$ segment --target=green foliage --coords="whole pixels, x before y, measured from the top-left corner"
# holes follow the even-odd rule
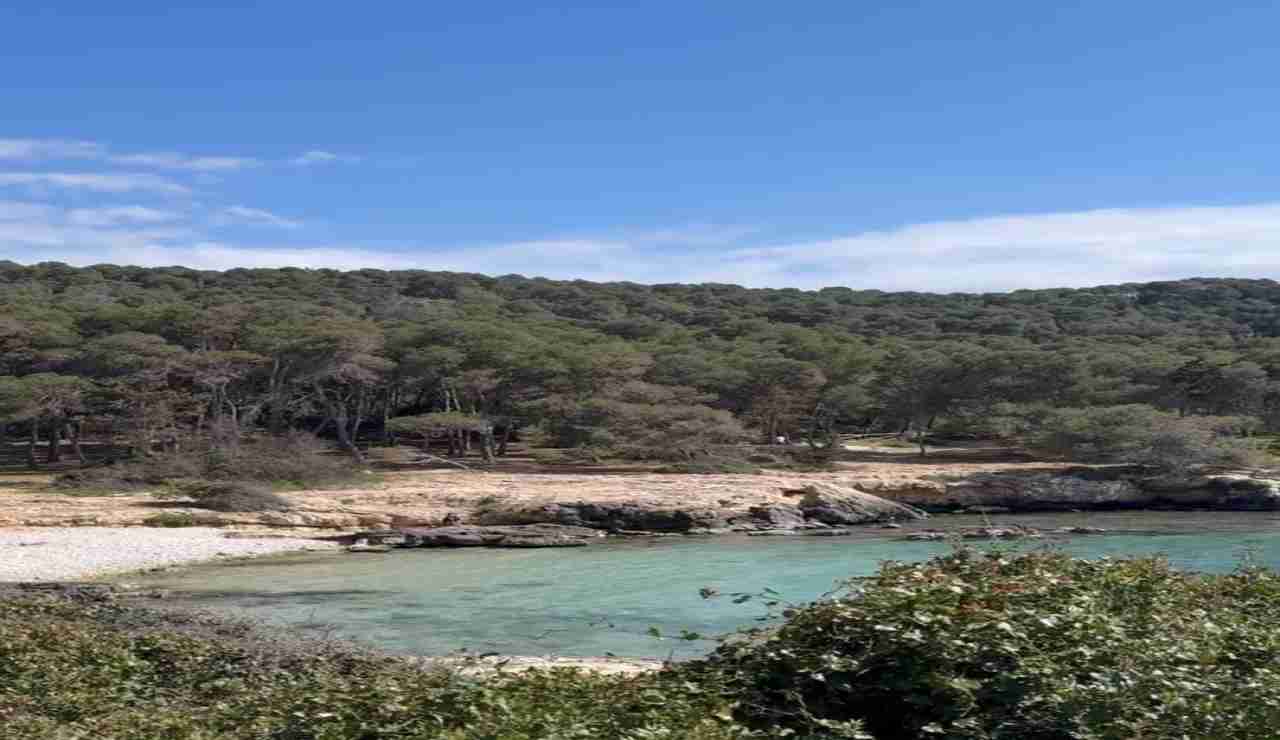
[[[197,526],[195,519],[190,513],[184,512],[164,512],[146,518],[142,521],[143,526],[162,528],[179,528]]]
[[[832,728],[859,721],[874,740],[914,740],[933,737],[955,740],[1102,740],[1212,738],[1271,739],[1280,720],[1280,634],[1273,627],[1280,615],[1280,574],[1247,568],[1223,577],[1180,573],[1160,559],[1082,561],[1057,553],[1014,555],[964,550],[920,564],[887,563],[878,575],[849,585],[854,592],[795,610],[780,629],[724,645],[708,661],[687,668],[692,680],[712,680],[734,698],[738,720],[757,728],[788,728],[802,735],[839,737]]]
[[[458,412],[439,412],[414,416],[400,417],[390,420],[388,426],[393,432],[427,434],[452,430],[459,430],[471,432],[485,432],[493,426],[491,422],[477,415]]]
[[[282,497],[262,487],[237,481],[185,481],[175,486],[167,496],[191,498],[195,507],[221,512],[240,513],[286,511],[292,508],[290,503]]]
[[[199,485],[209,482],[235,482],[305,488],[325,487],[363,480],[364,474],[347,459],[333,454],[328,447],[309,435],[296,433],[277,437],[259,437],[243,440],[235,446],[214,446],[206,442],[201,448],[162,454],[79,470],[59,476],[54,485],[65,490],[139,490],[164,488],[173,485]]]
[[[680,405],[673,402],[643,403],[605,397],[576,402],[562,401],[548,407],[546,425],[558,445],[586,447],[609,455],[638,459],[688,460],[717,456],[713,451],[744,441],[747,436],[746,430],[729,412],[700,405]]]
[[[282,632],[180,611],[152,611],[110,602],[0,592],[0,712],[7,735],[32,740],[93,736],[122,740],[256,740],[263,738],[466,740],[567,738],[727,740],[731,738],[852,738],[856,740],[1098,740],[1271,739],[1280,717],[1280,631],[1280,573],[1244,567],[1228,575],[1208,576],[1176,571],[1161,559],[1083,561],[1056,553],[958,552],[920,564],[886,563],[877,575],[849,583],[850,592],[789,610],[781,626],[732,638],[707,659],[637,676],[608,676],[573,670],[467,674],[332,643],[299,640]]]
[[[46,740],[76,737],[122,740],[260,740],[264,738],[327,740],[464,740],[578,738],[725,740],[750,736],[727,719],[728,702],[714,685],[692,684],[669,674],[611,677],[563,669],[472,678],[443,670],[429,670],[410,660],[362,652],[331,644],[289,640],[239,623],[214,621],[195,615],[154,613],[112,605],[6,595],[0,602],[0,708],[5,737]]]
[[[147,454],[207,439],[228,448],[237,438],[307,429],[328,437],[359,465],[368,442],[390,441],[393,430],[419,426],[437,414],[464,413],[520,440],[539,427],[553,444],[590,447],[614,455],[687,457],[705,445],[740,436],[738,426],[763,442],[854,431],[913,432],[917,442],[938,434],[1034,434],[1031,415],[1003,413],[1013,407],[1076,408],[1141,405],[1198,416],[1246,416],[1261,419],[1268,431],[1280,430],[1280,284],[1264,280],[1198,280],[982,295],[744,289],[739,286],[602,284],[417,271],[268,269],[215,272],[184,269],[0,264],[0,417],[39,442],[71,431]],[[37,399],[28,380],[40,377],[59,392]]]
[[[1256,461],[1256,445],[1239,434],[1257,427],[1257,420],[1235,417],[1190,416],[1186,417],[1141,405],[1126,405],[1080,409],[1055,409],[1044,415],[1032,440],[1033,445],[1044,451],[1077,459],[1137,463],[1165,470],[1180,470],[1205,465],[1247,465]]]

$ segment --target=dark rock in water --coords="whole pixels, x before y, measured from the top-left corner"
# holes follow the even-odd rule
[[[467,526],[420,528],[409,528],[401,530],[405,547],[507,547],[511,548],[570,547],[585,546],[602,535],[598,531],[576,527],[537,524],[531,525],[497,526]]]
[[[984,514],[1004,514],[1011,513],[1013,510],[1005,506],[971,506],[963,510],[965,513]]]
[[[723,529],[727,523],[722,513],[713,509],[652,509],[638,504],[577,502],[573,503],[556,503],[525,510],[493,512],[483,518],[484,523],[517,525],[547,523],[616,531],[685,532],[695,529]]]
[[[772,529],[789,529],[801,527],[806,524],[806,518],[800,508],[790,504],[768,504],[754,506],[749,509],[750,517],[762,526]]]
[[[753,537],[780,536],[796,536],[800,534],[799,531],[792,529],[772,529],[768,530],[764,530],[748,532],[747,535]]]
[[[927,514],[919,509],[847,487],[822,482],[805,485],[801,490],[803,497],[798,507],[808,519],[835,526],[927,518]]]
[[[1034,528],[1019,526],[1009,527],[983,527],[962,530],[959,535],[965,539],[1005,539],[1034,538],[1042,536],[1041,532]]]
[[[851,536],[853,532],[847,529],[821,529],[819,530],[813,530],[802,532],[802,536],[815,537],[824,537]]]
[[[937,531],[922,531],[905,535],[903,539],[911,541],[938,541],[948,539],[948,533]]]
[[[1104,468],[1077,468],[1065,471],[1043,472],[1002,471],[975,474],[930,485],[917,485],[886,490],[885,494],[898,501],[934,511],[962,511],[982,513],[1139,509],[1152,508],[1187,510],[1202,509],[1218,511],[1280,511],[1280,480],[1262,477],[1247,472],[1150,476],[1137,467],[1109,466]]]
[[[1157,502],[1181,508],[1202,507],[1218,511],[1280,511],[1280,480],[1257,477],[1242,473],[1226,473],[1211,475],[1190,475],[1153,477],[1141,479],[1137,483],[1143,490],[1152,494]]]
[[[1069,474],[1047,473],[982,473],[947,483],[943,495],[931,497],[930,506],[940,508],[960,507],[971,512],[1002,510],[1017,512],[1070,510],[1079,508],[1096,509],[1139,508],[1151,499],[1132,482],[1111,471],[1082,471]]]
[[[880,529],[901,529],[903,525],[891,522],[890,522],[881,525]]]
[[[926,530],[905,535],[903,539],[913,541],[939,541],[953,538],[968,539],[1004,539],[1039,538],[1043,534],[1038,530],[1033,528],[1020,526],[1010,527],[976,527],[964,528],[951,531],[933,530]]]
[[[390,552],[393,548],[390,544],[370,544],[366,542],[357,541],[356,543],[347,547],[345,551],[349,553],[358,554],[373,554]]]
[[[1104,534],[1110,531],[1101,527],[1079,526],[1068,526],[1066,527],[1061,527],[1055,530],[1056,533],[1067,534],[1085,535]]]
[[[362,541],[367,545],[401,545],[404,541],[404,536],[400,529],[378,529],[358,532],[351,536],[351,541],[353,545]]]

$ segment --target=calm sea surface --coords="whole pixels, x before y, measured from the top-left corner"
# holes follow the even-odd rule
[[[609,654],[644,657],[693,654],[713,644],[655,638],[647,633],[653,626],[669,636],[684,630],[716,635],[756,623],[766,610],[754,602],[733,605],[731,597],[701,599],[699,589],[709,586],[724,594],[776,591],[789,601],[804,602],[829,591],[845,577],[872,573],[882,560],[919,560],[948,551],[946,543],[901,541],[902,531],[866,528],[849,537],[679,537],[621,541],[584,548],[528,550],[399,550],[383,555],[303,555],[192,568],[146,580],[149,585],[173,589],[175,602],[370,642],[391,650],[419,654],[443,654],[461,649],[508,654],[586,656]],[[1280,569],[1280,515],[1267,513],[1175,513],[1141,512],[1003,516],[994,523],[1017,523],[1046,528],[1071,525],[1105,526],[1113,534],[1041,539],[1022,547],[1054,547],[1085,557],[1162,553],[1180,568],[1218,572],[1232,569],[1244,558]],[[939,516],[927,522],[928,527],[947,528],[984,523],[970,516]]]

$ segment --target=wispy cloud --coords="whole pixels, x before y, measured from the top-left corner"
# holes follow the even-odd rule
[[[45,138],[0,138],[0,160],[12,160],[28,162],[56,162],[72,160],[95,161],[126,167],[180,170],[201,173],[230,172],[264,166],[273,163],[300,166],[357,163],[362,157],[317,149],[307,151],[295,157],[272,160],[259,157],[222,155],[199,155],[170,151],[116,152],[106,144],[97,141]]]
[[[112,153],[106,145],[95,141],[29,138],[25,139],[9,138],[0,140],[0,160],[17,160],[31,162],[77,160],[98,161],[121,166],[204,172],[226,172],[260,166],[265,162],[255,157],[193,155],[170,151],[127,153]]]
[[[54,139],[34,139],[0,138],[0,159],[30,160],[53,159],[84,159],[97,158],[103,155],[102,147],[95,142],[89,141]]]
[[[69,210],[66,215],[66,219],[69,223],[80,226],[97,227],[108,227],[124,225],[151,224],[174,222],[183,219],[183,215],[176,212],[135,205],[127,206],[92,208],[80,208]]]
[[[351,163],[358,162],[360,158],[352,155],[344,155],[322,150],[310,150],[290,160],[292,164],[299,166],[307,166],[324,164],[345,163]]]
[[[0,221],[43,221],[55,218],[59,209],[49,205],[18,201],[0,200]]]
[[[222,172],[239,170],[262,165],[261,160],[247,157],[192,156],[171,152],[155,152],[123,155],[108,156],[106,160],[114,164],[165,169],[185,170],[197,172]]]
[[[0,186],[38,186],[88,190],[105,193],[118,193],[144,191],[167,194],[186,194],[192,191],[187,186],[153,174],[143,173],[77,173],[55,172],[0,172]]]
[[[224,222],[239,223],[254,225],[262,225],[293,229],[303,226],[300,221],[285,218],[265,210],[236,205],[223,209],[219,214],[219,219]]]
[[[88,264],[109,261],[114,257],[155,246],[178,245],[200,238],[199,234],[178,221],[180,216],[141,207],[123,207],[115,209],[78,209],[66,210],[52,206],[10,201],[0,202],[0,254],[3,258],[26,262],[60,260],[80,264]]]
[[[1280,202],[1239,206],[1108,209],[931,222],[825,240],[738,250],[714,275],[767,285],[848,285],[895,290],[1004,290],[1022,287],[1073,286],[1222,274],[1280,275]]]
[[[531,240],[487,245],[370,247],[325,244],[306,246],[236,243],[209,237],[206,233],[139,223],[133,228],[71,230],[37,206],[0,202],[0,258],[31,261],[33,243],[40,258],[81,264],[112,262],[145,265],[183,264],[204,269],[289,266],[344,269],[425,269],[638,282],[724,282],[754,286],[814,288],[841,285],[889,290],[948,291],[995,291],[1022,288],[1077,286],[1215,275],[1280,277],[1280,202],[1240,206],[1094,210],[930,222],[821,240],[786,242],[765,246],[738,246],[747,233],[734,227],[675,228],[576,238]]]

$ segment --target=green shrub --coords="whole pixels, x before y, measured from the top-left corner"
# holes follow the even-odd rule
[[[193,506],[214,511],[234,513],[248,513],[290,510],[291,505],[286,499],[260,486],[232,481],[214,481],[210,482],[192,481],[177,485],[171,495],[193,498]]]
[[[329,447],[312,435],[293,433],[280,437],[247,438],[232,446],[201,445],[179,452],[164,453],[71,472],[59,477],[54,483],[55,487],[70,491],[95,490],[145,490],[187,480],[212,481],[237,481],[304,488],[327,486],[360,481],[364,474],[345,456],[334,454]]]
[[[759,472],[759,467],[746,461],[729,458],[702,458],[695,460],[666,465],[658,470],[663,473],[706,475],[715,474],[755,474]]]
[[[149,527],[168,528],[176,528],[196,526],[195,518],[189,513],[185,512],[166,512],[154,515],[143,520],[142,524]]]
[[[1258,421],[1247,417],[1180,416],[1140,404],[1118,406],[1056,409],[1044,414],[1030,438],[1030,445],[1047,453],[1082,460],[1135,463],[1172,471],[1207,465],[1248,466],[1258,462],[1258,446],[1244,435],[1255,429]]]
[[[49,597],[0,595],[0,735],[17,740],[63,740],[69,738],[109,738],[113,740],[428,740],[536,740],[559,738],[728,740],[747,736],[726,719],[728,703],[716,689],[690,684],[672,675],[605,676],[564,669],[470,678],[403,659],[327,643],[295,639],[236,622],[222,622],[201,616],[129,608],[108,602],[81,603]]]
[[[919,738],[1053,740],[1181,740],[1185,738],[1271,739],[1280,721],[1280,574],[1245,568],[1231,575],[1207,576],[1177,572],[1161,559],[1082,561],[1051,552],[1016,556],[965,551],[919,564],[889,563],[852,593],[799,609],[777,630],[724,645],[707,661],[687,668],[694,680],[712,679],[729,687],[740,720],[757,728],[776,727],[827,736],[848,722],[860,723],[877,740],[915,740]]]
[[[284,740],[527,740],[559,738],[726,740],[733,738],[852,738],[862,740],[1227,740],[1272,740],[1280,715],[1280,574],[1246,567],[1221,577],[1181,573],[1159,559],[1082,561],[1051,552],[1019,555],[964,550],[920,564],[890,563],[840,596],[795,609],[777,629],[740,635],[704,660],[638,676],[607,676],[565,669],[468,677],[404,659],[186,612],[141,609],[114,602],[6,593],[0,585],[0,717],[5,736],[33,740],[101,737],[116,740]]]

